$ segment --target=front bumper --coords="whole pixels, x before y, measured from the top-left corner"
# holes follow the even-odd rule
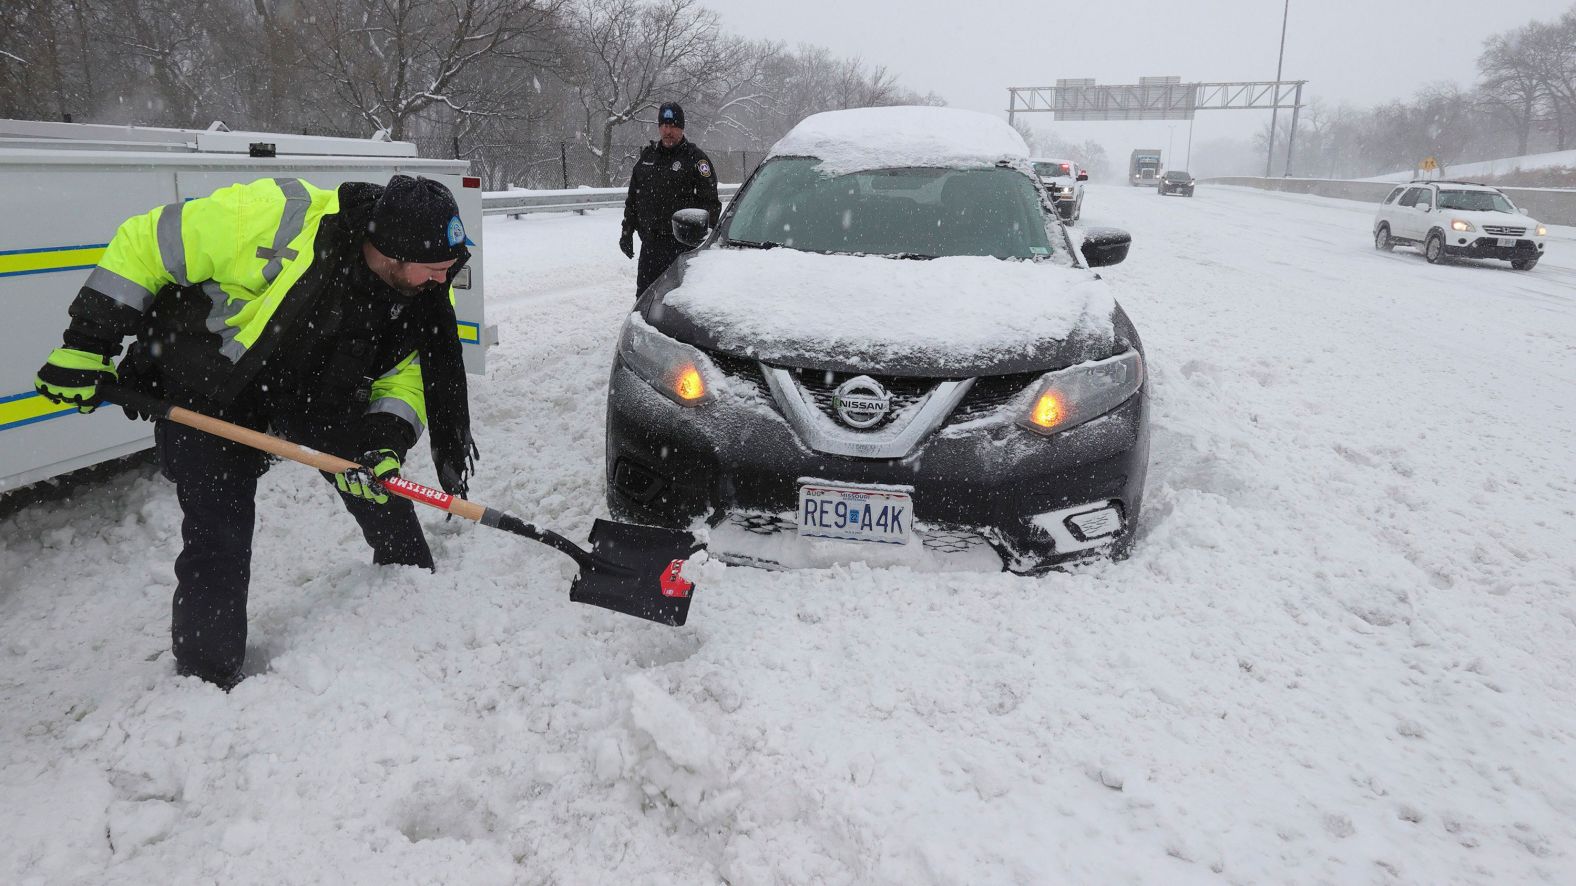
[[[1445,253],[1449,255],[1477,259],[1520,260],[1538,258],[1543,255],[1544,241],[1528,238],[1519,238],[1513,247],[1497,245],[1500,238],[1494,236],[1452,231],[1446,235]]]
[[[869,559],[882,545],[799,540],[796,521],[800,480],[909,487],[917,542],[930,553],[949,555],[977,554],[982,546],[994,553],[989,566],[1027,574],[1095,555],[1126,553],[1140,508],[1148,454],[1147,388],[1099,419],[1046,438],[1027,431],[1001,416],[942,426],[905,458],[871,459],[824,454],[805,447],[772,401],[742,383],[735,386],[741,393],[701,407],[677,407],[616,360],[609,383],[606,454],[608,507],[617,519],[684,529],[702,521],[714,528],[712,550],[727,560],[731,552],[719,544],[730,528],[770,537],[767,556],[747,551],[740,559],[782,563],[803,562],[794,549],[833,546],[847,559]],[[1122,517],[1118,531],[1098,538],[1080,537],[1078,514],[1109,505]]]

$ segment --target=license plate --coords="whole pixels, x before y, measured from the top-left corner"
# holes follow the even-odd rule
[[[798,536],[891,544],[908,544],[912,538],[912,500],[907,493],[863,487],[842,487],[807,484],[800,487],[798,518]]]
[[[1514,248],[1517,244],[1517,239],[1513,238],[1505,238],[1497,238],[1497,245],[1500,247]]]

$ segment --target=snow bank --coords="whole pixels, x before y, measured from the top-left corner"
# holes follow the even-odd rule
[[[849,566],[781,573],[706,563],[687,627],[677,630],[569,603],[566,558],[521,538],[423,513],[440,571],[374,567],[356,528],[315,471],[279,464],[260,481],[247,679],[230,695],[172,675],[167,625],[180,518],[172,487],[144,468],[0,519],[0,884],[692,884],[1565,883],[1576,866],[1576,549],[1574,249],[1555,250],[1530,274],[1476,261],[1433,267],[1411,250],[1378,255],[1367,240],[1371,206],[1206,187],[1194,201],[1158,201],[1150,190],[1093,187],[1084,217],[1134,233],[1129,261],[1101,271],[1145,337],[1153,398],[1153,454],[1134,558],[1040,578]],[[634,265],[616,252],[618,211],[486,222],[488,312],[503,334],[472,394],[481,455],[475,499],[582,538],[603,508],[603,394],[616,337],[633,301]],[[431,463],[418,451],[408,471],[430,479]]]
[[[1533,170],[1557,167],[1576,167],[1576,150],[1561,151],[1484,161],[1450,164],[1446,166],[1442,177],[1456,179],[1507,175],[1520,171]],[[1362,179],[1366,181],[1383,181],[1406,182],[1418,176],[1414,169]]]

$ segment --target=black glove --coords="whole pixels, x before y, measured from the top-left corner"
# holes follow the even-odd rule
[[[626,228],[622,234],[619,243],[620,248],[627,258],[633,259],[635,254],[633,240],[634,232]]]
[[[165,396],[156,364],[151,355],[149,348],[139,341],[129,348],[117,367],[119,386],[160,400]],[[123,404],[122,408],[128,419],[139,420],[154,418],[155,414],[142,411],[135,404]]]
[[[108,359],[101,354],[63,347],[54,350],[35,378],[34,387],[38,394],[53,403],[76,406],[78,411],[85,414],[93,412],[99,401],[97,388],[100,384],[113,383],[116,377],[115,369]]]

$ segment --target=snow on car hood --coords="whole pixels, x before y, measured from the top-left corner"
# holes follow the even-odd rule
[[[767,250],[711,248],[683,255],[680,281],[651,304],[646,319],[663,332],[693,344],[781,365],[909,375],[966,375],[1013,372],[1053,367],[1111,355],[1116,337],[1112,316],[1118,309],[1105,284],[1089,271],[1046,262],[1006,261],[988,257],[948,257],[926,260],[810,253],[784,248]]]
[[[996,165],[1004,160],[1027,170],[1028,147],[1019,134],[1001,120],[986,114],[951,108],[903,106],[856,109],[818,113],[803,120],[773,146],[767,158],[782,156],[818,157],[817,170],[829,175],[881,168],[925,167],[962,168]]]

